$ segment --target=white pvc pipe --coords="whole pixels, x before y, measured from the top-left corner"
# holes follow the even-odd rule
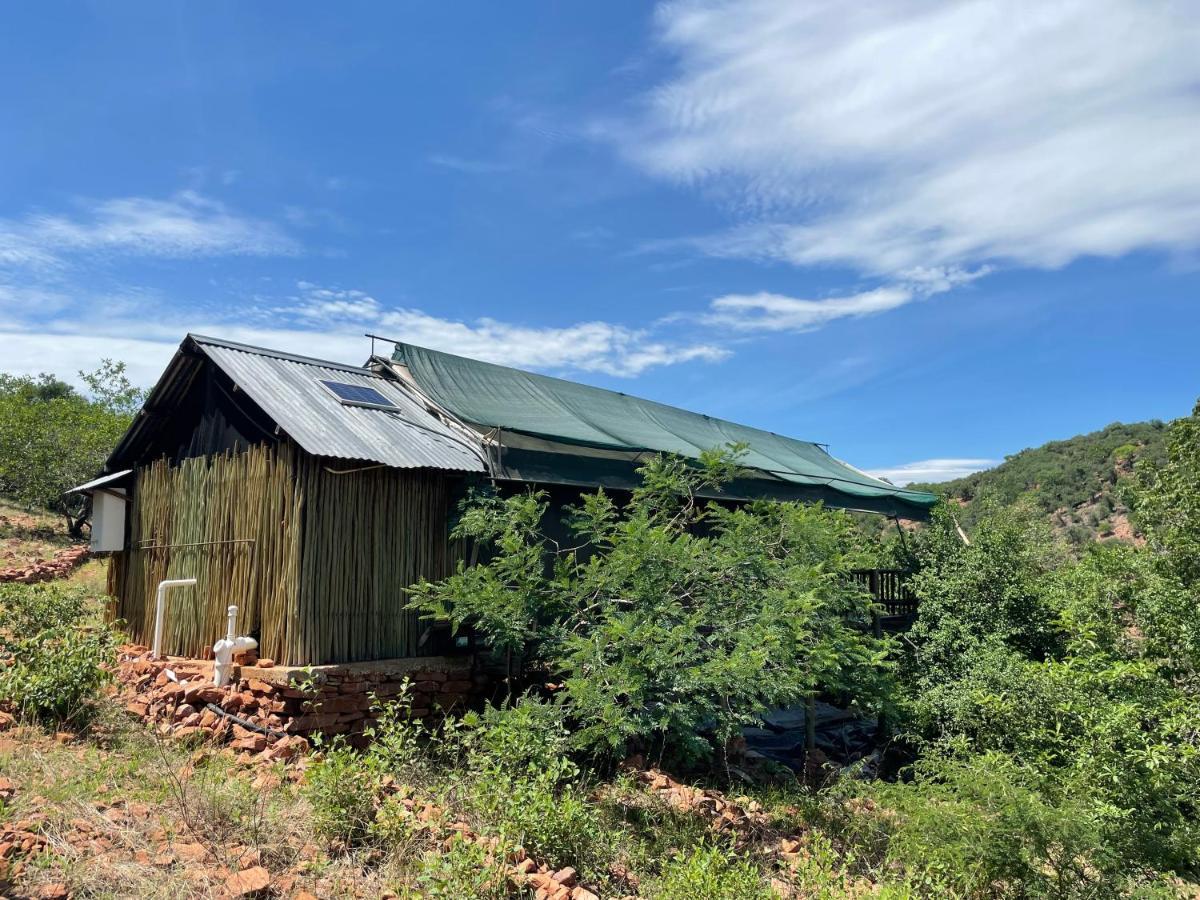
[[[238,610],[237,605],[229,605],[227,609],[227,632],[225,638],[216,642],[213,646],[214,660],[214,684],[219,687],[225,685],[230,679],[232,672],[234,655],[252,649],[256,649],[258,645],[255,639],[248,637],[235,637],[236,621]]]
[[[166,593],[167,589],[185,586],[193,586],[197,583],[195,578],[186,578],[182,579],[173,579],[161,581],[158,586],[156,596],[156,606],[154,635],[152,649],[152,655],[156,658],[161,656],[161,645]]]

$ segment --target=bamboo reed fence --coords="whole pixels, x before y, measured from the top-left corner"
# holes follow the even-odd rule
[[[408,587],[422,579],[435,580],[449,575],[462,557],[462,545],[448,541],[448,518],[452,505],[452,482],[438,473],[372,467],[355,470],[341,462],[337,467],[303,454],[297,459],[298,481],[306,500],[304,543],[301,568],[296,654],[311,663],[340,662],[413,656],[433,652],[419,640],[425,626],[414,613],[404,610]]]
[[[176,655],[207,656],[215,639],[224,636],[227,605],[238,605],[238,633],[257,635],[262,655],[286,661],[295,618],[289,614],[297,594],[301,534],[301,497],[295,489],[294,451],[286,445],[271,447],[262,445],[245,452],[187,459],[174,466],[160,460],[138,470],[130,513],[130,545],[110,567],[111,591],[119,599],[115,610],[135,640],[147,643],[153,634],[156,585],[165,578],[196,577],[198,585],[169,593],[163,633],[163,651]]]
[[[176,466],[162,460],[138,469],[130,513],[130,546],[110,563],[110,591],[117,599],[113,615],[125,620],[132,638],[146,644],[153,634],[156,584],[166,578],[197,577],[197,586],[169,593],[162,648],[169,654],[204,657],[225,629],[225,610],[230,603],[239,606],[238,632],[258,637],[261,654],[288,666],[416,656],[433,651],[421,641],[422,622],[405,608],[407,587],[424,578],[434,580],[449,574],[463,557],[461,545],[447,541],[453,484],[441,474],[374,467],[364,469],[314,458],[285,444],[180,461]]]

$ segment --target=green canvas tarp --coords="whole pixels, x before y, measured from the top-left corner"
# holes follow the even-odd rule
[[[414,382],[429,398],[461,420],[486,429],[498,429],[566,445],[636,453],[665,452],[695,459],[705,450],[730,444],[745,444],[749,448],[741,463],[757,472],[748,480],[761,482],[760,489],[747,488],[751,495],[824,499],[835,505],[922,518],[936,499],[932,494],[899,488],[864,473],[833,457],[821,446],[621,393],[397,342],[392,361],[405,366]],[[580,460],[554,459],[555,453],[529,453],[514,456],[515,464],[550,478],[556,466],[581,466]],[[599,460],[587,463],[594,467],[615,469],[611,461]]]

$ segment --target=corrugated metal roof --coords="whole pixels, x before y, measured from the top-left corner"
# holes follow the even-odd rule
[[[483,450],[432,414],[400,385],[367,369],[271,351],[195,335],[190,336],[205,354],[298,445],[313,455],[378,463],[397,468],[430,468],[459,471],[486,471]],[[397,408],[398,412],[344,405],[319,381],[328,380],[375,389]]]
[[[127,469],[111,474],[102,476],[70,489],[64,492],[64,495],[75,493],[87,493],[105,485],[121,480],[132,473],[133,469]]]

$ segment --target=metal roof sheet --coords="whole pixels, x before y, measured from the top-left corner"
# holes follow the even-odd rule
[[[397,468],[430,468],[459,471],[486,471],[482,448],[440,420],[396,382],[365,369],[247,346],[195,335],[190,336],[205,354],[298,445],[313,455],[378,463]],[[396,407],[396,411],[345,405],[321,383],[323,379],[375,389]]]
[[[126,469],[112,474],[101,476],[65,491],[63,495],[75,493],[89,493],[96,489],[120,480],[131,474],[133,469]]]

